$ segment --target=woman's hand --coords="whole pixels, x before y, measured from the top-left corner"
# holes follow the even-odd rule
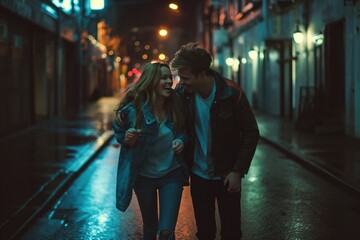
[[[174,154],[178,154],[181,153],[184,147],[184,143],[180,140],[178,139],[174,139],[172,143],[174,152],[176,153]]]
[[[139,136],[142,131],[142,129],[140,129],[130,128],[126,131],[124,140],[127,145],[129,146],[133,146],[136,142]]]

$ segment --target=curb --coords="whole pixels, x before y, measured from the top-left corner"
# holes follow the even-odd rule
[[[8,219],[0,227],[0,233],[1,239],[15,239],[20,236],[31,223],[41,214],[43,210],[56,200],[89,164],[104,147],[109,143],[113,136],[113,130],[107,130],[97,138],[97,140],[85,147],[76,157],[78,160],[68,168],[64,170],[64,169],[56,173],[54,177],[40,187],[40,189]]]
[[[302,164],[309,168],[310,168],[321,174],[329,179],[329,178],[338,184],[343,187],[348,191],[353,194],[355,194],[356,197],[360,198],[360,189],[355,186],[351,184],[350,184],[341,178],[324,168],[319,165],[309,157],[300,152],[300,151],[289,144],[279,139],[263,136],[261,134],[260,139],[261,139],[279,150],[292,157],[297,161]]]

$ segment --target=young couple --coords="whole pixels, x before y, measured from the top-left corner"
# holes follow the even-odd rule
[[[143,220],[143,239],[175,239],[174,233],[182,194],[183,186],[189,185],[189,174],[192,200],[197,228],[197,237],[201,240],[214,240],[216,235],[215,208],[215,199],[218,206],[221,223],[221,238],[234,240],[242,238],[240,201],[241,193],[241,180],[248,171],[255,151],[259,136],[257,124],[245,93],[234,82],[224,78],[210,68],[212,60],[210,53],[199,47],[197,43],[188,43],[179,50],[170,64],[172,70],[177,70],[181,81],[175,90],[171,88],[173,83],[169,65],[161,63],[149,63],[144,69],[140,78],[119,105],[113,127],[117,141],[121,144],[117,178],[116,205],[119,210],[125,211],[130,203],[133,188],[137,197]]]

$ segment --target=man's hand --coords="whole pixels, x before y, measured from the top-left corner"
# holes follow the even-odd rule
[[[231,172],[225,177],[224,182],[224,186],[228,184],[228,192],[233,193],[235,193],[241,191],[241,185],[242,181],[241,174],[237,172]]]

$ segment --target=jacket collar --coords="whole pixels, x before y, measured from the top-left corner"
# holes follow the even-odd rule
[[[215,94],[216,98],[221,99],[225,99],[231,97],[233,94],[231,87],[226,84],[225,80],[220,74],[213,70],[210,70],[213,77],[214,77],[216,86],[216,92]]]
[[[151,111],[149,104],[145,103],[144,105],[143,103],[142,109],[144,117],[145,122],[149,125],[150,124],[156,121],[156,119],[152,112]]]
[[[231,87],[226,84],[226,82],[224,78],[218,73],[215,71],[211,69],[210,68],[210,73],[214,78],[215,79],[216,89],[215,98],[220,99],[225,99],[231,97],[233,94]],[[193,99],[194,93],[188,93],[186,90],[185,86],[182,85],[177,87],[177,91],[181,94],[186,94],[184,95]]]

